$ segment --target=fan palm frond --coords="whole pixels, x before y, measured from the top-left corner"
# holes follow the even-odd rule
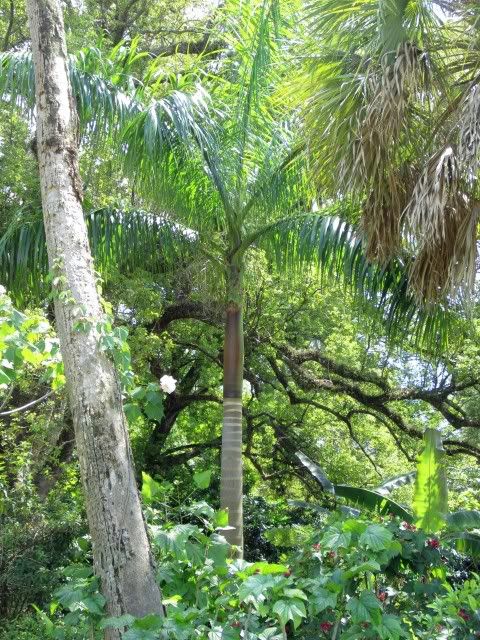
[[[379,0],[375,2],[341,2],[337,0],[313,0],[310,5],[313,36],[322,40],[322,56],[316,60],[314,55],[310,56],[311,84],[307,89],[305,115],[309,151],[319,183],[327,186],[327,192],[334,197],[340,192],[356,199],[362,211],[362,226],[367,257],[384,265],[401,250],[403,214],[416,183],[416,169],[411,160],[426,152],[424,143],[420,147],[421,131],[430,136],[432,104],[441,93],[451,92],[445,79],[448,75],[446,62],[438,53],[442,26],[440,17],[430,2],[410,2],[406,0]],[[453,49],[446,39],[441,53],[449,60]]]

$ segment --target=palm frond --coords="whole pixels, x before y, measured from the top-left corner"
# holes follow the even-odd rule
[[[140,211],[123,212],[115,209],[100,209],[86,215],[86,220],[90,244],[96,268],[107,281],[110,273],[117,270],[129,272],[137,268],[146,268],[158,273],[169,269],[188,254],[196,240],[195,236],[172,222],[164,215],[155,215]],[[34,299],[39,300],[44,299],[49,293],[48,275],[49,269],[43,222],[39,214],[37,219],[24,223],[17,221],[11,224],[7,231],[0,240],[0,280],[7,288],[17,303]]]
[[[80,121],[84,128],[102,131],[110,131],[115,124],[128,118],[140,108],[132,88],[139,82],[123,70],[119,77],[119,61],[111,61],[108,66],[98,50],[92,47],[84,50],[75,56],[69,56],[70,79]],[[35,80],[31,52],[9,52],[0,54],[0,93],[3,98],[23,107],[31,114],[33,113],[35,93]]]
[[[421,528],[427,533],[434,533],[445,527],[445,518],[448,511],[448,495],[445,462],[445,453],[440,432],[435,429],[426,429],[424,435],[424,447],[418,458],[417,469],[413,502],[413,507],[416,519],[416,525]]]
[[[411,290],[409,278],[410,260],[406,258],[394,258],[385,267],[371,262],[366,257],[361,236],[355,226],[345,221],[351,205],[347,202],[324,209],[320,212],[295,216],[272,223],[259,232],[254,239],[256,245],[266,250],[267,254],[273,256],[277,268],[292,275],[304,273],[308,269],[316,268],[322,274],[340,279],[356,294],[359,301],[366,301],[369,307],[378,310],[391,340],[398,341],[409,339],[418,345],[427,345],[435,350],[445,347],[454,323],[453,312],[441,304],[430,306],[420,305]]]
[[[421,302],[435,301],[460,288],[467,292],[472,291],[475,283],[477,247],[477,223],[480,210],[478,204],[462,190],[458,160],[452,147],[447,147],[431,158],[417,184],[405,212],[409,225],[410,232],[417,249],[411,269],[410,278],[412,289]]]
[[[416,475],[416,471],[410,471],[410,472],[398,475],[382,482],[379,486],[375,488],[375,491],[383,495],[389,495],[393,491],[401,487],[411,483],[415,481]]]
[[[327,186],[329,195],[336,197],[339,191],[357,199],[362,208],[365,245],[368,256],[381,264],[386,264],[401,248],[402,215],[416,182],[414,172],[411,168],[411,158],[426,151],[419,147],[420,131],[427,131],[432,108],[431,102],[444,86],[446,66],[437,53],[440,20],[428,2],[411,3],[404,0],[380,0],[376,2],[341,2],[337,0],[312,0],[310,7],[313,36],[322,40],[322,56],[309,58],[310,86],[305,89],[305,124],[309,150],[318,183]],[[449,53],[451,49],[445,42],[444,51]]]
[[[323,491],[335,496],[341,497],[345,499],[350,503],[384,515],[392,513],[406,521],[411,522],[413,518],[411,513],[401,505],[389,498],[383,493],[361,487],[355,487],[348,485],[332,484],[321,467],[300,451],[295,453],[301,463],[310,473],[321,487]]]

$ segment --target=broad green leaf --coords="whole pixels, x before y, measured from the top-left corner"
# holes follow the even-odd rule
[[[199,516],[204,516],[210,520],[214,520],[216,513],[214,509],[205,501],[201,501],[191,504],[190,506],[186,507],[186,511],[192,514]]]
[[[181,559],[185,557],[185,546],[188,539],[198,533],[199,533],[199,529],[195,525],[187,524],[178,524],[168,530],[162,529],[160,528],[154,529],[154,542],[164,553],[171,552],[177,559]]]
[[[386,614],[388,615],[382,615],[381,622],[376,626],[376,630],[382,640],[399,640],[404,637],[410,637],[410,635],[402,628],[400,619],[394,615]]]
[[[222,567],[226,566],[226,562],[228,557],[230,553],[230,546],[223,536],[216,534],[212,534],[209,539],[209,546],[207,552],[207,558],[213,561],[214,567]]]
[[[282,600],[284,599],[276,601],[272,609],[272,610],[278,617],[282,625],[285,625],[288,621],[292,621],[296,630],[301,623],[302,619],[306,617],[306,613],[305,606],[302,600],[296,599]]]
[[[125,627],[131,626],[135,620],[134,616],[129,614],[125,614],[117,617],[107,617],[101,621],[100,626],[102,629],[109,628],[121,629]]]
[[[345,532],[337,528],[332,526],[325,533],[322,538],[322,546],[329,549],[336,550],[340,548],[348,548],[350,544],[352,535],[349,531]]]
[[[354,487],[346,485],[335,485],[335,494],[344,498],[357,506],[369,509],[373,511],[378,511],[381,515],[393,514],[408,522],[412,522],[412,514],[399,504],[392,500],[374,491],[359,487]]]
[[[363,533],[367,528],[367,523],[362,521],[358,519],[349,518],[342,523],[342,530],[351,532],[359,535]]]
[[[158,422],[163,418],[164,414],[163,404],[152,403],[150,401],[145,404],[144,410],[147,417],[151,419]]]
[[[380,571],[381,567],[379,563],[375,561],[371,560],[361,564],[356,565],[345,571],[345,579],[348,580],[355,576],[363,573],[370,572],[375,573]]]
[[[38,366],[43,360],[45,356],[41,353],[35,350],[24,347],[21,352],[24,361],[34,366]]]
[[[380,494],[385,496],[390,494],[393,491],[401,487],[414,482],[416,477],[416,471],[412,471],[407,473],[398,475],[391,478],[381,483],[382,484],[375,488],[375,491]]]
[[[321,612],[328,608],[336,608],[337,599],[338,595],[322,587],[318,587],[314,592],[309,599],[309,603],[313,613],[316,614]]]
[[[12,379],[5,370],[4,368],[0,368],[0,384],[7,384],[7,385],[11,384],[12,380]]]
[[[141,493],[142,497],[147,504],[151,504],[158,496],[162,494],[161,484],[154,480],[148,473],[142,472],[142,486]]]
[[[93,595],[84,597],[81,603],[88,612],[98,615],[103,615],[103,608],[105,604],[105,598],[100,594],[91,594]]]
[[[324,491],[331,494],[335,493],[334,487],[326,475],[322,468],[302,452],[298,451],[295,455],[297,456],[300,461],[308,470],[321,486]]]
[[[223,509],[219,509],[221,510],[216,511],[214,515],[213,524],[216,528],[224,528],[228,526],[228,511]]]
[[[290,598],[300,598],[298,599],[308,600],[308,596],[301,589],[295,588],[284,588],[283,591],[284,596]]]
[[[142,415],[141,409],[137,403],[125,403],[124,408],[125,414],[129,422],[132,422],[141,417]]]
[[[140,400],[144,399],[146,394],[146,391],[145,387],[143,387],[139,386],[135,388],[130,392],[130,396],[135,400]]]
[[[279,579],[272,575],[265,575],[259,574],[248,577],[240,587],[238,593],[239,602],[250,602],[256,604],[265,600],[265,595],[268,590],[274,587],[278,584]]]
[[[359,543],[372,550],[373,551],[379,551],[384,550],[393,537],[393,534],[386,528],[378,524],[371,524],[366,529],[359,537]]]
[[[194,473],[193,480],[196,486],[201,489],[205,489],[209,487],[211,479],[212,471],[210,470],[204,470],[206,471],[198,472]]]
[[[186,555],[188,559],[193,565],[198,566],[203,565],[205,558],[205,549],[201,544],[187,540],[185,544],[185,549]]]
[[[353,621],[358,623],[365,622],[372,622],[379,625],[382,613],[380,603],[373,592],[365,590],[361,593],[359,597],[351,597],[346,606],[346,609],[351,613]]]
[[[425,429],[423,444],[423,449],[418,459],[413,504],[417,527],[421,528],[427,533],[434,533],[442,529],[445,525],[445,518],[448,511],[448,501],[447,482],[445,466],[445,452],[442,445],[441,433],[434,429]]]
[[[480,511],[476,510],[458,510],[447,515],[446,519],[449,530],[456,531],[463,531],[466,529],[480,529]]]
[[[473,533],[465,532],[454,534],[450,539],[454,544],[456,549],[461,552],[476,558],[480,558],[480,535]]]

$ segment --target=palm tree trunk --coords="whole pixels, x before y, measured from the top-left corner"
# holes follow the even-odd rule
[[[76,115],[68,76],[64,26],[60,0],[27,0],[27,8],[31,35],[36,88],[38,156],[45,230],[50,266],[63,295],[55,300],[55,317],[65,370],[93,548],[95,570],[100,579],[109,615],[116,616],[128,613],[138,617],[162,612],[160,592],[155,580],[155,569],[148,541],[136,484],[121,394],[113,365],[101,347],[97,325],[104,317],[97,291],[82,207],[81,184],[78,167]],[[91,328],[87,332],[74,329],[79,313],[88,319]],[[122,632],[113,629],[106,632],[108,640],[122,638]]]
[[[221,478],[220,487],[221,507],[228,510],[230,530],[224,531],[228,541],[239,548],[237,555],[241,557],[243,553],[243,507],[242,503],[243,491],[242,446],[242,401],[244,354],[243,317],[243,259],[229,265],[226,276],[227,283],[227,298],[225,324],[223,402],[223,420],[221,462]]]

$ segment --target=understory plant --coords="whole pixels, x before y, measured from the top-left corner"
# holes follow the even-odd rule
[[[65,570],[65,582],[57,592],[48,612],[37,611],[44,624],[43,637],[89,640],[101,637],[106,626],[122,629],[124,640],[156,640],[162,638],[181,640],[270,640],[357,639],[393,640],[426,638],[438,626],[440,638],[478,638],[478,604],[480,600],[480,580],[474,572],[458,585],[458,567],[466,559],[455,550],[441,545],[438,538],[395,516],[352,517],[339,512],[324,516],[321,523],[290,527],[289,542],[279,539],[283,548],[276,563],[250,562],[233,557],[231,548],[223,536],[227,521],[227,512],[214,509],[202,499],[187,505],[173,505],[169,497],[170,487],[144,474],[143,495],[152,544],[158,563],[157,578],[163,592],[165,616],[107,618],[104,612],[104,601],[92,572],[87,540],[82,537],[83,559]],[[210,477],[209,471],[195,474],[194,479],[199,492],[207,488]]]

